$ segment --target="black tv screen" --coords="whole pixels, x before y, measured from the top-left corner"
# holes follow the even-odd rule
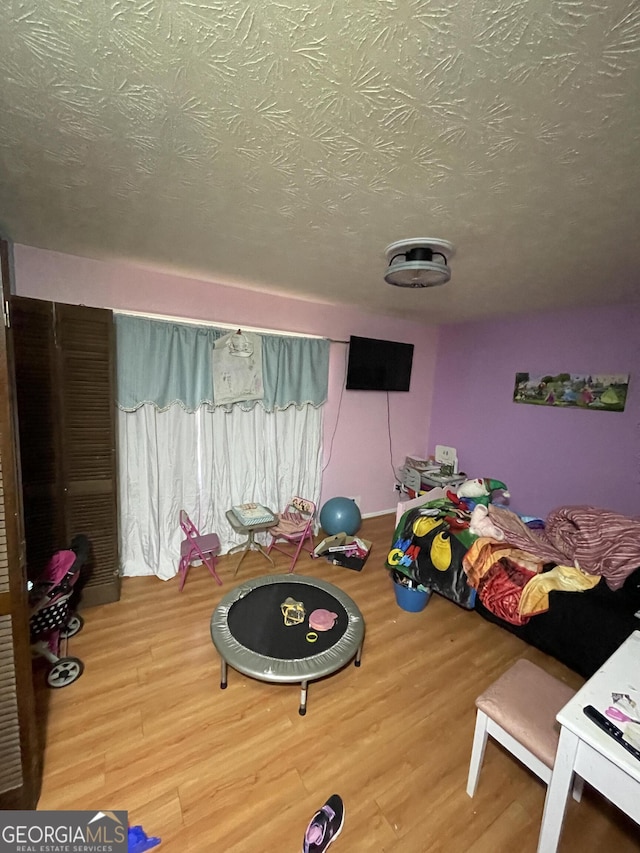
[[[403,391],[409,391],[414,345],[406,343],[351,336],[350,341],[346,385],[346,389],[353,390]]]

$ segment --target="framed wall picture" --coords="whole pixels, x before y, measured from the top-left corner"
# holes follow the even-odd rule
[[[623,411],[625,407],[629,382],[629,374],[572,374],[568,373],[546,374],[535,374],[524,372],[516,373],[513,397],[514,402],[542,406],[551,406],[563,408],[579,408],[596,411]]]

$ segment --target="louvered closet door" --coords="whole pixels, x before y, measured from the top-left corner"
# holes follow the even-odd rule
[[[28,626],[28,609],[20,492],[17,457],[17,438],[15,424],[15,395],[11,372],[11,350],[4,324],[0,323],[0,809],[34,809],[37,802],[41,775],[40,754],[37,739]],[[8,289],[8,244],[0,240],[2,283]]]
[[[7,437],[5,433],[6,422],[3,418],[0,440],[2,447],[0,458],[0,809],[16,808],[27,809],[35,808],[40,776],[39,755],[36,744],[35,716],[30,652],[28,645],[28,624],[27,607],[22,586],[26,589],[26,574],[20,560],[15,528],[11,536],[7,526],[17,527],[17,519],[11,505],[16,500],[7,493],[13,491],[10,458],[6,459]]]
[[[26,547],[28,574],[31,581],[37,578],[54,552],[68,546],[63,519],[63,508],[60,496],[61,470],[57,384],[57,359],[54,329],[54,304],[46,301],[13,296],[11,300],[11,316],[21,449],[21,474],[26,536]]]
[[[100,604],[118,600],[120,592],[117,509],[114,330],[111,311],[55,303],[56,338],[59,355],[58,388],[64,449],[62,455],[64,494],[64,518],[68,542],[76,533],[86,533],[92,544],[89,579],[83,590],[82,605]]]
[[[120,594],[117,513],[114,328],[110,311],[12,296],[10,301],[15,354],[28,568],[30,577],[37,576],[55,550],[68,547],[75,534],[87,534],[92,544],[91,556],[86,566],[87,583],[83,585],[81,605],[86,606],[117,601]]]

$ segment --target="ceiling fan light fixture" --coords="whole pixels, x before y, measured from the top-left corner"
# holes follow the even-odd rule
[[[437,238],[412,238],[391,243],[385,250],[388,266],[384,277],[388,284],[400,287],[423,288],[441,285],[449,281],[451,276],[448,260],[454,254],[454,246],[450,242]]]

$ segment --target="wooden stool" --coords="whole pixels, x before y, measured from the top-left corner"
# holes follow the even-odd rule
[[[476,699],[477,715],[466,793],[472,798],[476,791],[487,739],[490,735],[548,785],[551,779],[559,737],[559,726],[555,719],[558,712],[573,696],[576,691],[527,660],[521,658],[480,696]],[[582,780],[576,777],[573,794],[575,800],[581,800]]]

